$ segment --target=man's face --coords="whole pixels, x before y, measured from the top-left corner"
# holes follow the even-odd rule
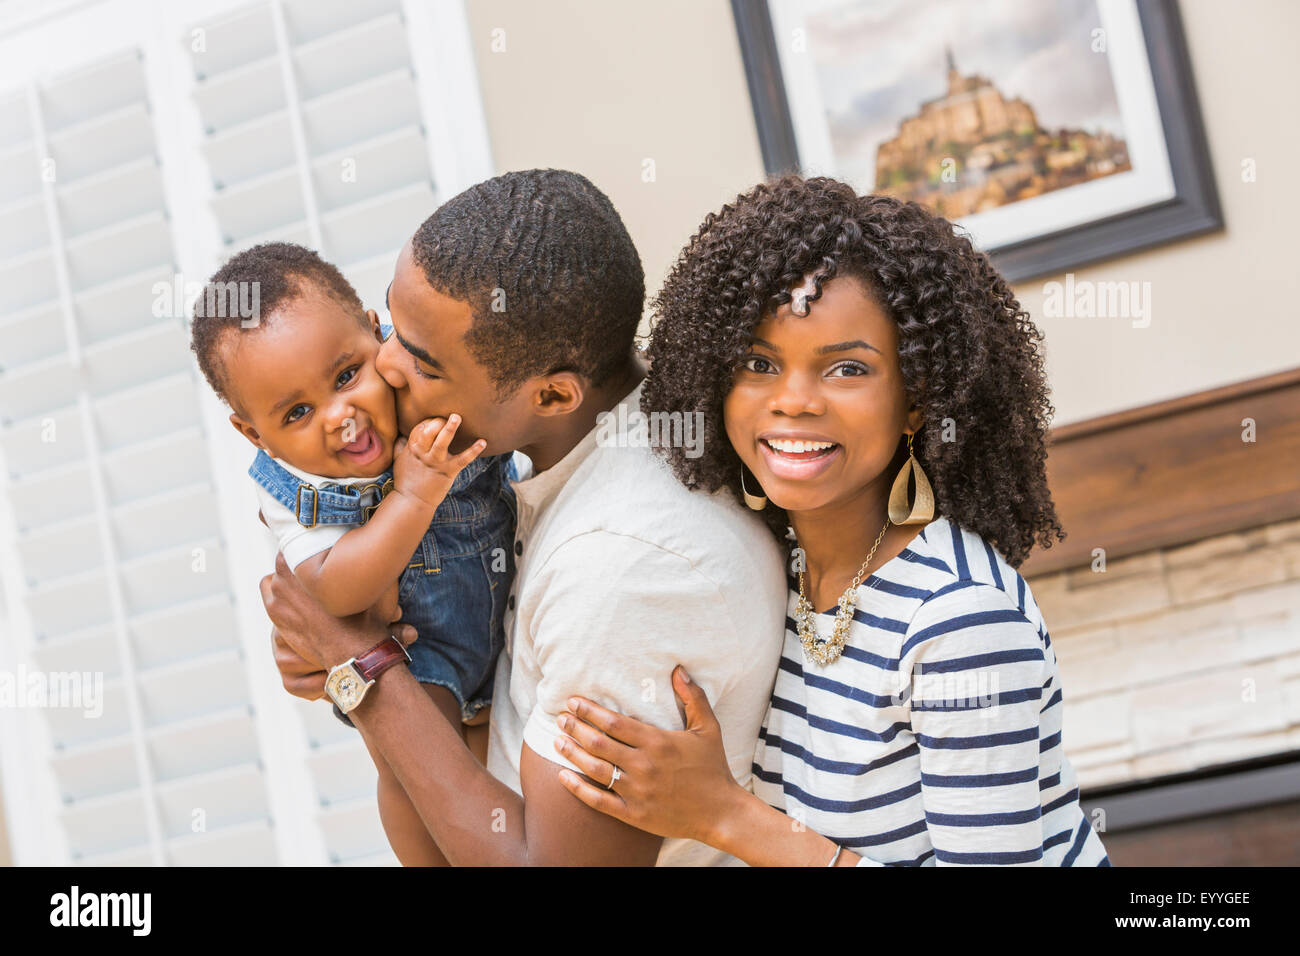
[[[408,242],[400,254],[387,298],[394,332],[384,344],[377,360],[378,371],[396,391],[399,431],[406,433],[423,419],[459,414],[462,420],[451,447],[452,454],[462,452],[480,437],[488,442],[482,456],[506,453],[524,444],[523,435],[532,418],[529,388],[522,387],[503,402],[497,402],[496,390],[485,367],[473,358],[463,340],[473,321],[469,304],[445,295],[432,288],[414,259]]]

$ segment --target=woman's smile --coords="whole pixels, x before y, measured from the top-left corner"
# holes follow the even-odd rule
[[[808,480],[821,476],[841,456],[842,446],[826,440],[773,436],[759,437],[757,443],[761,457],[768,471],[777,479]],[[762,476],[758,476],[761,484]]]

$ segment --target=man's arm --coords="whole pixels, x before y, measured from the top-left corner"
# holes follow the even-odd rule
[[[558,779],[560,767],[524,748],[521,767],[522,797],[488,773],[473,757],[457,733],[406,669],[400,667],[387,670],[351,715],[358,729],[379,749],[402,784],[436,842],[453,865],[653,865],[661,839],[600,814],[573,797]]]
[[[716,677],[715,655],[699,645],[713,629],[731,627],[715,588],[679,557],[630,538],[602,533],[584,536],[554,554],[537,581],[542,598],[532,618],[538,662],[543,670],[536,711],[529,718],[520,769],[522,798],[482,768],[404,667],[386,671],[351,718],[392,767],[437,843],[454,865],[570,865],[653,864],[662,840],[590,809],[570,793],[558,778],[559,765],[535,748],[559,735],[553,724],[571,693],[581,693],[664,726],[681,726],[667,674],[682,659],[698,674]],[[338,620],[324,613],[277,561],[277,573],[263,580],[263,597],[281,636],[303,658],[329,668],[375,645],[387,632],[375,616]]]

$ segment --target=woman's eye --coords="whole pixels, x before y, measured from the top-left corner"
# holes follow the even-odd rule
[[[854,377],[858,375],[863,375],[868,374],[869,370],[864,366],[855,362],[848,362],[835,367],[832,371],[837,371],[850,370],[854,374],[847,377]]]
[[[336,383],[336,387],[341,387],[349,383],[358,374],[359,368],[355,366],[344,370],[340,374]]]
[[[759,356],[752,356],[745,358],[742,362],[742,367],[747,370],[762,374],[772,364],[766,359]],[[755,367],[756,364],[763,367]]]
[[[299,404],[290,409],[286,415],[284,421],[285,424],[290,424],[300,419],[307,414],[311,407],[304,404]]]

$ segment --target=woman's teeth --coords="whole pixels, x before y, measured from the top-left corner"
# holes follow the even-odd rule
[[[784,454],[806,454],[826,451],[836,447],[836,443],[823,441],[763,439],[766,444],[775,451]]]

